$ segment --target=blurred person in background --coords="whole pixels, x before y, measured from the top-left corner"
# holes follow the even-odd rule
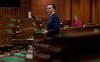
[[[74,17],[72,21],[72,26],[77,26],[82,27],[82,22],[77,18],[79,17],[75,16]]]

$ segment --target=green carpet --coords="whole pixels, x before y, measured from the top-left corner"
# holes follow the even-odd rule
[[[10,57],[5,57],[0,60],[3,60],[5,62],[25,62],[25,58],[21,58],[13,56],[8,56]]]
[[[14,56],[23,57],[25,57],[25,54],[17,53],[15,53]]]

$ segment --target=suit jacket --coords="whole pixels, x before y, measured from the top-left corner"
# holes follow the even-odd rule
[[[54,13],[49,19],[47,27],[48,33],[47,32],[47,37],[51,37],[57,34],[59,34],[60,28],[60,21],[57,15]]]

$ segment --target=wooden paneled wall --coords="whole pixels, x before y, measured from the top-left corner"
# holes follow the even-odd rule
[[[78,16],[79,20],[80,20],[84,23],[83,24],[87,23],[91,23],[98,24],[100,25],[100,15],[99,17],[100,13],[100,3],[99,5],[100,1],[98,0],[33,0],[35,1],[32,0],[32,11],[33,13],[32,14],[36,16],[37,19],[39,19],[43,17],[48,17],[48,15],[46,11],[47,4],[50,3],[54,3],[57,7],[57,13],[60,18],[61,21],[70,20],[72,20],[74,16]]]
[[[21,3],[20,7],[0,7],[0,16],[13,16],[17,18],[23,18],[27,17],[27,12],[31,10],[33,15],[38,19],[44,18],[44,17],[48,18],[49,17],[47,13],[46,8],[48,3],[53,3],[57,6],[57,10],[56,11],[58,15],[59,16],[61,21],[70,20],[75,16],[78,16],[80,20],[84,23],[93,23],[100,24],[100,3],[99,5],[100,1],[98,0],[20,0],[21,2]]]
[[[100,26],[100,0],[92,0],[92,15],[91,13],[92,17],[92,22],[95,23],[99,24]]]
[[[100,1],[98,0],[66,0],[66,20],[72,19],[74,16],[78,16],[81,21],[85,24],[86,23],[90,23],[99,24],[100,26],[100,3],[99,5]]]
[[[22,18],[26,17],[27,13],[30,9],[31,6],[30,1],[31,0],[20,0],[20,7],[0,7],[0,16],[12,16],[18,18]]]
[[[90,0],[66,0],[66,18],[67,16],[66,20],[73,19],[74,16],[78,16],[79,19],[84,23],[90,23]],[[69,16],[69,17],[68,18],[68,16]]]
[[[56,5],[57,9],[56,11],[58,15],[59,16],[61,21],[64,21],[65,19],[65,14],[66,16],[65,12],[66,12],[65,8],[65,4],[66,4],[65,0],[32,0],[32,14],[36,16],[37,19],[40,19],[45,17],[49,17],[47,13],[47,5],[50,3],[54,3]]]

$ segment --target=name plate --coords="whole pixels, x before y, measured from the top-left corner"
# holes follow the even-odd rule
[[[33,54],[27,53],[26,55],[26,59],[33,59]]]

